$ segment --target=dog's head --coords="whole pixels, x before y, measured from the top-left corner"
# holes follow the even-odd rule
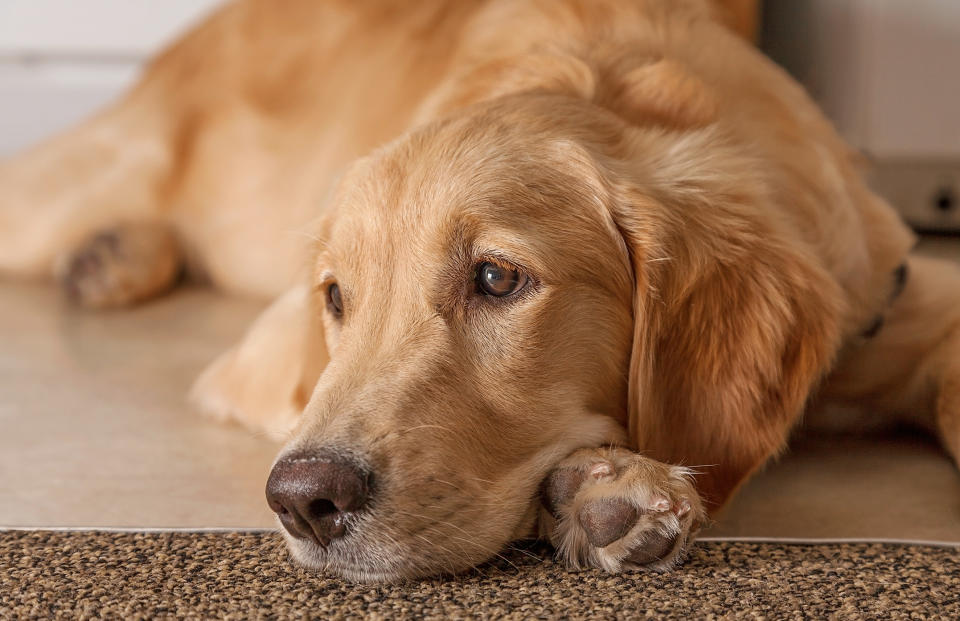
[[[631,268],[626,248],[604,201],[607,190],[584,151],[556,120],[545,115],[553,104],[547,98],[526,110],[513,110],[510,101],[430,126],[358,163],[346,178],[319,235],[323,241],[315,262],[315,308],[322,317],[331,361],[323,373],[301,422],[274,475],[319,480],[316,497],[325,499],[283,516],[303,538],[289,537],[296,559],[310,565],[323,565],[354,579],[384,579],[466,568],[493,555],[510,539],[530,533],[537,513],[536,489],[552,465],[579,447],[622,441],[626,422],[627,366],[633,325]]]
[[[268,484],[296,560],[359,580],[384,580],[465,569],[494,555],[507,541],[533,532],[538,509],[537,487],[553,465],[577,448],[625,441],[632,411],[660,397],[662,407],[688,388],[682,376],[698,373],[697,334],[712,367],[702,372],[713,384],[746,368],[745,390],[764,394],[764,359],[778,356],[788,332],[775,326],[761,334],[735,323],[754,319],[787,327],[766,304],[780,304],[780,289],[747,294],[744,288],[765,278],[772,265],[746,277],[749,248],[721,249],[720,237],[760,239],[758,230],[739,229],[741,204],[761,201],[751,185],[732,181],[744,163],[700,117],[710,111],[696,95],[686,107],[640,97],[646,126],[578,94],[530,92],[491,99],[432,123],[362,160],[349,172],[322,223],[314,276],[315,312],[321,317],[330,358],[291,441],[279,458]],[[688,320],[709,323],[713,311],[733,330],[722,338],[756,340],[760,351],[754,362],[711,340],[697,325],[688,330],[670,317],[682,299]],[[724,294],[714,289],[697,299],[691,292],[718,273],[743,319],[707,307]],[[690,366],[657,364],[657,352],[674,348],[691,357]],[[735,208],[711,210],[713,200],[736,203]],[[724,252],[725,271],[718,271],[713,255]],[[680,378],[657,376],[659,367]]]

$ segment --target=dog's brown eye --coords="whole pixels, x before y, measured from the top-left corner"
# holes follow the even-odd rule
[[[327,288],[327,299],[328,307],[334,316],[339,317],[343,315],[343,305],[340,290],[338,284],[334,283]]]
[[[477,285],[480,291],[484,294],[496,297],[504,297],[517,292],[527,283],[527,277],[520,270],[514,267],[491,262],[484,262],[479,265],[477,271]]]

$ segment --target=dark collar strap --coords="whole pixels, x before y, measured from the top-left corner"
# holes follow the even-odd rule
[[[894,285],[888,300],[888,306],[894,302],[902,293],[906,285],[909,275],[908,263],[904,262],[899,265],[893,272],[893,281]],[[867,329],[862,332],[861,336],[868,339],[874,337],[883,327],[885,320],[884,314],[881,313],[876,316]]]

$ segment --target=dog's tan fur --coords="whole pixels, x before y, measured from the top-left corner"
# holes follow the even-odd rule
[[[77,292],[91,306],[134,300],[165,290],[180,263],[229,291],[280,297],[236,348],[211,365],[194,388],[195,401],[210,413],[283,435],[295,425],[288,451],[329,446],[369,462],[378,478],[376,505],[353,525],[350,537],[326,550],[291,539],[296,558],[359,579],[388,579],[465,568],[490,556],[508,540],[531,533],[539,514],[538,486],[551,470],[578,474],[576,490],[539,522],[571,562],[617,570],[631,565],[668,566],[679,558],[701,521],[783,445],[809,400],[832,371],[818,401],[852,403],[925,420],[957,457],[960,437],[960,272],[945,263],[911,258],[908,289],[888,308],[894,269],[906,259],[914,239],[890,208],[864,186],[856,159],[797,85],[722,24],[723,8],[700,0],[240,1],[229,5],[158,58],[130,96],[85,125],[0,167],[0,270],[10,275],[43,276],[88,254],[97,232],[151,222],[177,231],[161,269],[138,268],[130,291]],[[601,549],[590,546],[576,517],[591,501],[628,500],[643,516],[621,539]],[[475,264],[489,258],[522,266],[531,282],[516,298],[491,304],[471,290]],[[323,297],[334,280],[343,290],[345,313],[340,321],[324,309]],[[860,336],[881,313],[888,324],[873,340]]]

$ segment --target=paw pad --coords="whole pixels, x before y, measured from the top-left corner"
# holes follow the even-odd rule
[[[622,499],[614,498],[604,498],[585,502],[578,515],[578,520],[591,545],[602,548],[624,537],[637,522],[639,515],[638,509]]]
[[[586,478],[585,472],[577,468],[561,468],[552,472],[544,482],[541,491],[541,498],[545,507],[554,518],[559,517],[559,509],[570,504]]]

